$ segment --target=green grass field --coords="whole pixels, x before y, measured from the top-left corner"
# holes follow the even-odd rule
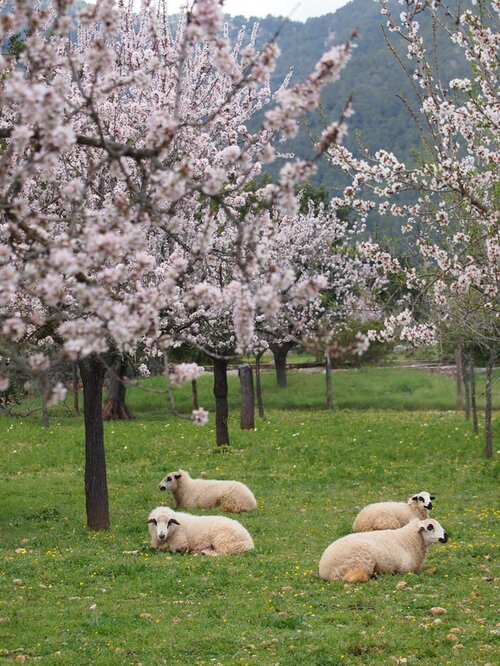
[[[0,419],[1,474],[0,497],[0,654],[4,663],[81,664],[307,665],[368,664],[469,665],[498,663],[497,571],[494,563],[499,512],[495,461],[484,461],[482,434],[477,439],[461,415],[455,414],[453,385],[443,377],[399,370],[366,370],[335,373],[336,410],[324,411],[323,376],[290,374],[290,389],[277,392],[272,374],[263,377],[267,414],[254,432],[239,432],[237,378],[230,378],[232,447],[225,452],[214,447],[213,418],[205,428],[196,428],[187,420],[168,416],[166,396],[133,388],[129,401],[137,419],[105,424],[112,527],[108,533],[89,533],[85,527],[83,475],[84,439],[81,418],[54,409],[49,430],[41,429],[38,416]],[[421,489],[437,496],[433,513],[451,535],[449,544],[432,548],[420,575],[381,577],[365,585],[326,584],[317,577],[317,566],[324,547],[349,530],[356,513],[365,503],[387,498],[402,499]],[[179,467],[220,478],[239,478],[253,489],[260,505],[256,512],[239,517],[255,539],[254,552],[220,559],[156,553],[149,548],[146,520],[149,510],[167,499],[156,487],[165,473]],[[200,403],[211,408],[210,379],[200,379]],[[189,387],[178,391],[178,410],[189,412]],[[160,389],[161,379],[150,379],[145,386]],[[443,607],[447,613],[433,617],[431,607]],[[496,443],[500,434],[500,417],[494,419]]]
[[[447,377],[429,372],[396,368],[364,368],[357,370],[336,370],[333,374],[333,388],[335,409],[416,411],[423,410],[456,410],[456,396],[453,382]],[[317,372],[288,372],[288,389],[277,391],[274,371],[262,372],[262,382],[264,406],[282,410],[298,410],[323,409],[325,402],[325,375]],[[132,409],[149,418],[164,418],[168,410],[164,378],[155,377],[142,382],[140,386],[130,388],[128,401]],[[198,380],[200,404],[209,410],[213,410],[212,375],[207,373]],[[178,411],[189,415],[191,407],[191,396],[189,386],[174,391]],[[229,405],[233,412],[239,410],[240,396],[237,376],[229,377]],[[479,374],[477,378],[478,406],[484,407],[484,375]],[[494,404],[500,404],[500,372],[497,372],[494,383]]]

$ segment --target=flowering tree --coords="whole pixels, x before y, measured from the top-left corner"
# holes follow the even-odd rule
[[[351,350],[343,349],[337,335],[347,319],[364,317],[379,293],[386,285],[386,277],[372,261],[360,255],[356,248],[365,232],[363,224],[352,223],[330,206],[309,201],[295,216],[278,215],[277,229],[272,251],[272,262],[286,269],[288,278],[279,307],[258,318],[257,332],[261,340],[267,341],[274,353],[279,386],[286,386],[286,353],[293,344],[301,341],[310,349],[327,357],[344,352],[363,354],[368,344],[367,338],[358,335]]]
[[[2,364],[0,390],[8,386],[7,360],[40,377],[50,365],[49,349],[79,362],[85,397],[87,519],[89,527],[100,529],[109,525],[101,404],[103,377],[118,352],[134,350],[139,341],[155,354],[170,346],[183,328],[175,313],[185,310],[183,284],[192,280],[192,292],[212,297],[197,266],[222,250],[239,270],[231,289],[236,338],[244,345],[248,316],[241,313],[255,312],[259,304],[250,284],[256,266],[264,261],[258,239],[268,236],[269,217],[259,212],[242,216],[247,183],[259,172],[261,162],[273,160],[276,154],[271,142],[277,135],[291,136],[296,130],[296,117],[318,104],[321,87],[338,76],[350,53],[350,45],[329,50],[304,83],[279,92],[259,131],[250,134],[244,121],[270,101],[269,78],[278,49],[272,43],[257,54],[252,41],[244,47],[242,34],[233,49],[223,35],[221,6],[217,0],[196,0],[191,11],[180,16],[175,33],[168,22],[165,3],[144,3],[137,17],[131,5],[104,0],[82,7],[62,0],[39,6],[28,2],[2,3],[0,40],[22,34],[24,47],[18,58],[1,57],[0,111],[0,312]],[[260,193],[264,204],[294,210],[294,185],[309,174],[312,166],[297,161],[282,168],[280,182]],[[216,246],[221,227],[230,229],[231,245]],[[55,387],[54,396],[62,397],[64,387]],[[202,312],[191,312],[191,319],[200,319]]]
[[[338,205],[348,205],[364,219],[372,209],[383,215],[388,212],[402,219],[402,228],[414,257],[406,266],[374,242],[367,242],[362,249],[388,273],[400,273],[406,288],[405,298],[400,300],[398,310],[387,318],[384,337],[398,336],[415,344],[432,342],[435,336],[437,312],[441,322],[447,318],[461,321],[462,330],[490,350],[488,385],[491,385],[491,370],[499,345],[499,326],[500,240],[498,218],[498,65],[497,56],[500,39],[498,32],[499,4],[482,2],[458,15],[445,4],[406,0],[404,10],[397,19],[391,14],[388,3],[382,2],[382,14],[387,17],[387,30],[403,40],[409,64],[404,66],[411,80],[420,115],[415,118],[421,126],[426,158],[420,164],[408,165],[382,149],[371,158],[357,158],[341,147],[330,150],[330,160],[351,175],[352,181],[338,200]],[[470,76],[445,82],[440,79],[439,58],[435,62],[433,45],[426,45],[420,31],[419,19],[423,12],[430,12],[434,29],[445,32],[463,55],[465,67],[470,66]],[[486,454],[491,457],[491,391],[487,390]]]

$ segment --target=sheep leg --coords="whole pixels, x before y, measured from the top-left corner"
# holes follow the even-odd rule
[[[348,583],[355,583],[360,582],[364,583],[369,581],[371,577],[369,573],[365,570],[359,567],[352,567],[345,572],[341,577],[341,579]]]
[[[212,548],[208,548],[201,551],[201,554],[207,556],[214,557],[219,555],[219,553]]]
[[[252,548],[253,544],[247,542],[246,538],[240,534],[235,534],[232,529],[227,528],[227,529],[220,530],[212,536],[212,547],[217,555],[225,555],[244,552]]]
[[[220,500],[219,506],[221,510],[227,513],[240,513],[242,510],[237,499],[232,497],[231,493],[227,493],[229,494],[223,496]]]
[[[243,510],[241,508],[233,504],[229,503],[225,503],[220,506],[221,510],[227,513],[239,513]]]

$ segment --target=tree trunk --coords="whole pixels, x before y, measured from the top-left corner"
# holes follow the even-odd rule
[[[471,355],[469,364],[470,386],[470,394],[471,410],[474,434],[478,434],[479,430],[478,425],[478,418],[476,394],[475,370],[474,361]]]
[[[114,364],[110,374],[107,398],[103,408],[103,420],[107,421],[112,420],[128,420],[133,419],[133,415],[127,407],[125,403],[126,389],[126,384],[127,360],[120,358]]]
[[[191,383],[192,389],[192,409],[195,410],[199,409],[198,397],[197,380],[193,379]]]
[[[255,400],[252,369],[250,365],[246,364],[238,367],[238,375],[240,380],[241,394],[240,430],[255,430],[255,420],[254,416],[255,412]]]
[[[463,409],[462,384],[462,351],[461,347],[458,347],[455,352],[456,370],[457,401],[456,408],[457,412],[461,412]]]
[[[488,360],[486,368],[486,377],[485,398],[486,402],[485,407],[485,454],[487,458],[492,458],[493,454],[492,427],[491,429],[492,411],[492,380],[494,363],[496,358],[496,353],[492,351]]]
[[[213,359],[214,382],[214,386],[213,390],[215,398],[216,424],[216,442],[218,446],[225,445],[229,445],[228,416],[228,404],[227,397],[228,393],[227,374],[227,369],[228,361],[220,359]]]
[[[258,408],[259,417],[262,418],[265,416],[264,411],[262,393],[261,384],[260,365],[260,361],[264,353],[263,351],[255,354],[256,370],[256,393]]]
[[[94,354],[79,361],[79,369],[83,387],[86,461],[85,466],[85,485],[87,524],[88,528],[95,530],[104,530],[109,528],[109,513],[103,426],[102,411],[102,392],[106,368],[100,356]]]
[[[465,417],[468,421],[470,418],[470,400],[469,379],[467,370],[468,364],[469,359],[467,354],[462,351],[461,360],[462,380],[464,389],[465,397]]]
[[[271,343],[269,346],[273,354],[275,364],[277,384],[280,388],[287,388],[286,361],[287,356],[294,343],[290,341],[286,342],[278,343]]]
[[[73,409],[75,413],[79,413],[79,402],[78,369],[78,365],[76,361],[73,364],[73,379],[72,383],[73,387]]]
[[[326,384],[326,409],[333,409],[333,402],[332,379],[332,372],[331,361],[329,353],[325,353],[325,362]]]

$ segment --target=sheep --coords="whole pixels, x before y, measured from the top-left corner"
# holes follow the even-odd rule
[[[197,516],[186,513],[174,511],[168,507],[159,506],[151,511],[148,518],[148,527],[151,538],[151,547],[160,550],[166,549],[172,552],[190,553],[211,556],[223,555],[248,551],[254,549],[254,543],[249,533],[238,521],[222,516]]]
[[[397,529],[405,525],[415,518],[422,520],[428,518],[428,513],[432,508],[432,501],[436,498],[430,495],[425,490],[407,499],[407,503],[401,502],[382,502],[367,505],[360,511],[355,520],[353,526],[353,532],[365,532],[378,530]]]
[[[236,513],[255,510],[257,505],[254,495],[246,485],[237,481],[192,479],[187,471],[179,470],[168,474],[160,483],[158,488],[162,491],[170,490],[174,499],[175,508],[180,509],[202,508],[200,509],[219,508],[225,512]]]
[[[400,574],[411,572],[418,573],[425,559],[428,546],[435,542],[447,543],[448,536],[442,527],[436,520],[430,519],[423,520],[413,519],[410,523],[398,529],[367,532],[351,534],[339,539],[328,546],[321,558],[319,566],[319,576],[327,582],[337,578],[349,583],[366,582],[374,576],[385,573]]]

